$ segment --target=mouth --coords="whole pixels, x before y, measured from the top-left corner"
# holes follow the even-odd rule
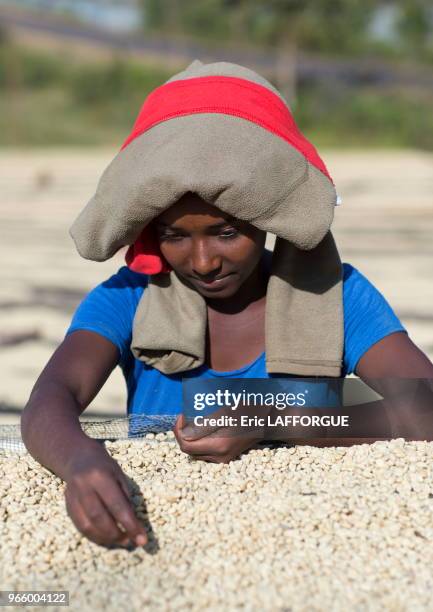
[[[197,279],[196,277],[192,277],[193,282],[198,286],[204,289],[209,290],[215,289],[218,290],[223,287],[230,282],[229,278],[234,274],[230,273],[223,276],[217,277],[211,280],[205,280]]]

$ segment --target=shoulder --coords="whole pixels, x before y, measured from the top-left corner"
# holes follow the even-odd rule
[[[122,266],[117,272],[91,289],[83,298],[78,308],[78,312],[97,312],[102,310],[135,311],[143,292],[147,286],[148,282],[148,276],[131,271],[127,266]]]
[[[79,329],[93,331],[103,336],[115,344],[119,349],[122,362],[126,361],[132,330],[133,320],[138,303],[148,283],[148,276],[132,272],[127,266],[123,266],[117,272],[95,287],[85,295],[75,312],[69,327],[66,332],[67,335]]]
[[[343,298],[345,302],[345,306],[355,306],[360,300],[365,303],[375,301],[378,303],[387,304],[386,299],[376,286],[363,274],[356,268],[349,263],[345,262],[342,264],[343,270]]]
[[[86,296],[86,300],[96,301],[99,299],[103,301],[112,301],[116,303],[121,302],[130,307],[136,306],[143,292],[146,288],[148,284],[148,276],[131,271],[127,266],[122,266],[117,272],[93,288]]]
[[[363,315],[369,315],[374,310],[377,315],[380,310],[389,317],[393,316],[396,317],[391,306],[378,288],[363,274],[357,268],[346,262],[342,264],[343,268],[343,292],[344,312],[345,316],[350,318],[356,315],[357,318]]]
[[[120,288],[143,289],[148,286],[148,275],[138,273],[131,270],[126,266],[122,266],[117,272],[99,285],[100,286],[106,288]]]
[[[346,289],[351,289],[357,286],[368,285],[373,286],[372,284],[359,270],[349,263],[343,261],[342,265],[343,271],[343,281]]]

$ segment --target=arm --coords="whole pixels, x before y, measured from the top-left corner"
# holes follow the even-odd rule
[[[357,364],[356,373],[360,378],[384,397],[384,404],[394,437],[403,437],[416,440],[433,439],[433,365],[429,359],[412,341],[406,333],[398,332],[387,336],[372,346],[362,357]]]
[[[359,360],[354,373],[374,390],[380,393],[385,400],[378,402],[386,413],[391,438],[402,437],[415,440],[433,439],[433,378],[433,365],[425,354],[416,346],[405,332],[395,332],[384,337],[369,348]],[[347,446],[374,442],[384,438],[340,438],[332,437],[332,431],[328,431],[329,437],[325,439],[296,440],[296,444],[311,444],[317,446]],[[383,414],[378,414],[376,402],[363,407],[365,424],[371,431],[383,429]],[[430,379],[430,385],[424,382],[415,379]],[[373,423],[377,415],[379,421]]]
[[[385,398],[375,410],[375,404],[365,405],[365,426],[372,432],[382,430],[384,438],[399,437],[422,439],[428,438],[429,428],[425,428],[421,425],[420,412],[424,412],[424,424],[428,425],[428,413],[431,408],[431,390],[429,381],[433,376],[433,367],[429,359],[416,346],[409,337],[407,332],[383,294],[358,270],[345,263],[344,297],[345,333],[345,348],[347,369],[356,375]],[[356,441],[366,443],[374,439],[363,438]],[[400,427],[401,417],[406,416],[404,427]],[[384,423],[384,411],[388,422]],[[378,420],[377,426],[373,423]]]
[[[414,381],[410,381],[408,393],[405,384],[406,379],[429,379],[433,383],[433,365],[428,358],[411,340],[405,332],[396,332],[385,337],[371,347],[360,359],[356,368],[356,375],[386,399],[381,403],[385,408],[394,437],[403,437],[411,439],[433,439],[433,386],[419,385],[417,394],[411,393]],[[248,439],[244,435],[237,438],[209,438],[198,436],[194,439],[188,439],[182,431],[185,421],[183,415],[178,420],[174,429],[176,437],[183,451],[206,461],[228,462],[259,441],[261,437]],[[332,446],[344,446],[374,442],[375,438],[313,438],[313,427],[311,437],[303,439],[292,439],[297,445]],[[371,405],[367,419],[374,419],[375,408]]]
[[[393,377],[400,378],[433,378],[433,364],[429,359],[412,341],[406,333],[402,332],[397,332],[387,336],[372,346],[359,360],[355,371],[357,376],[366,381],[371,378]]]
[[[106,545],[118,544],[126,545],[130,539],[143,546],[147,539],[144,529],[135,517],[129,498],[127,479],[118,465],[100,443],[88,437],[81,429],[79,417],[101,388],[118,361],[118,350],[115,345],[97,333],[81,330],[77,330],[66,337],[51,358],[36,382],[22,415],[21,426],[23,440],[30,453],[38,461],[67,482],[65,493],[67,510],[77,529],[96,543]],[[120,523],[126,534],[119,527]]]
[[[70,462],[80,453],[96,448],[100,444],[83,433],[79,421],[79,417],[104,384],[117,362],[117,349],[113,344],[98,334],[87,331],[76,331],[65,338],[50,359],[35,384],[21,418],[21,431],[23,440],[30,454],[39,462],[64,480],[66,479]]]

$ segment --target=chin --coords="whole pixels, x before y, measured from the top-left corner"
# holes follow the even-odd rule
[[[207,290],[201,287],[196,289],[202,296],[206,298],[219,299],[224,299],[232,297],[239,291],[240,287],[237,286],[233,287],[226,287],[216,290],[211,289]]]
[[[223,299],[227,299],[232,297],[237,293],[235,292],[222,291],[220,292],[208,292],[200,291],[200,294],[204,297],[210,299],[216,300]]]

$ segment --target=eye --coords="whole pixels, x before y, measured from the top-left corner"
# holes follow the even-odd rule
[[[163,232],[159,232],[158,235],[159,239],[163,241],[173,242],[177,242],[183,239],[185,237],[179,234]]]
[[[166,241],[170,241],[173,242],[178,241],[183,239],[183,236],[173,235],[170,235],[166,236],[162,236],[161,238]]]
[[[232,239],[238,237],[239,233],[239,231],[235,228],[231,228],[226,230],[225,230],[219,234],[219,238],[220,237],[224,239]]]

